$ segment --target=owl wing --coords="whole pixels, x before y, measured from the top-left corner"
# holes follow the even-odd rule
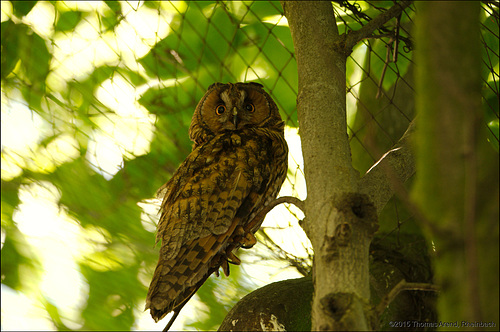
[[[231,151],[227,151],[226,137],[219,137],[201,146],[191,153],[171,179],[159,192],[165,194],[162,206],[162,213],[158,227],[157,240],[162,240],[159,261],[147,297],[146,308],[150,308],[153,318],[157,321],[172,310],[186,302],[212,272],[216,271],[221,263],[221,252],[236,228],[243,220],[238,214],[249,216],[238,211],[243,203],[246,211],[252,204],[248,201],[250,193],[261,186],[263,178],[262,172],[255,172],[256,155],[241,147]]]
[[[162,254],[165,259],[170,259],[178,254],[180,247],[195,238],[202,238],[211,234],[217,235],[222,234],[228,230],[240,206],[252,190],[261,186],[262,180],[262,174],[256,174],[254,167],[258,164],[255,157],[250,155],[246,150],[244,154],[230,150],[223,146],[227,138],[223,136],[196,149],[189,155],[169,182],[159,190],[160,194],[165,194],[162,205],[162,213],[159,223],[156,241],[162,240]],[[240,146],[236,151],[245,149]]]

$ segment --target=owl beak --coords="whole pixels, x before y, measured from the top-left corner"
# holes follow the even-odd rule
[[[235,127],[235,129],[237,129],[239,120],[238,118],[238,114],[237,109],[235,106],[232,111],[233,117],[233,123]]]

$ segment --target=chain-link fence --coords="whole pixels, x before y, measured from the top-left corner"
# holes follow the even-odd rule
[[[142,301],[155,264],[157,252],[152,249],[157,207],[151,199],[158,188],[167,180],[192,148],[187,133],[191,117],[199,99],[212,82],[254,81],[261,83],[275,100],[287,125],[286,135],[290,150],[288,178],[280,194],[306,198],[296,107],[297,87],[297,67],[290,31],[280,3],[275,1],[225,2],[202,1],[198,2],[155,1],[141,2],[2,2],[2,237],[2,283],[16,290],[31,289],[44,280],[52,252],[36,252],[39,246],[54,241],[69,245],[58,233],[51,233],[48,228],[64,229],[67,223],[78,235],[70,240],[82,242],[81,247],[70,255],[86,286],[79,285],[78,302],[71,302],[64,310],[61,300],[42,287],[41,299],[55,327],[118,328],[142,327]],[[349,57],[346,69],[348,128],[355,168],[364,173],[399,139],[415,116],[413,71],[415,64],[412,57],[415,8],[411,6],[379,29],[373,37],[360,42]],[[269,214],[259,238],[271,251],[258,246],[249,261],[285,259],[285,263],[276,265],[271,276],[291,264],[302,274],[310,273],[313,251],[298,224],[303,215],[292,207],[281,207]],[[485,117],[493,148],[498,149],[498,58],[498,3],[483,2],[481,22],[484,68],[483,72]],[[393,5],[393,1],[333,1],[339,34],[358,29]],[[399,231],[405,222],[411,222],[411,215],[395,197],[381,216],[382,231]],[[46,200],[53,210],[43,212],[60,220],[57,225],[32,221],[45,215],[29,215],[23,209]],[[243,267],[243,274],[255,278],[253,287],[238,279],[239,271],[231,282],[243,288],[254,288],[268,281],[268,276],[258,269]],[[214,301],[226,310],[243,292],[232,292],[223,300],[200,293],[201,302]],[[22,267],[37,277],[29,283],[17,272]],[[209,283],[210,290],[227,288],[222,279],[219,284]],[[206,309],[216,322],[217,307]],[[206,330],[214,325],[191,325]],[[13,257],[4,264],[4,257]]]

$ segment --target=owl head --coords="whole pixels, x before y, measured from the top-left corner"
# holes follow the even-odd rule
[[[236,131],[251,127],[256,127],[283,130],[284,124],[279,113],[277,106],[270,96],[263,89],[261,84],[250,82],[248,83],[215,83],[209,86],[208,90],[198,104],[194,113],[189,131],[190,139],[195,142],[195,146],[207,141],[216,135],[225,131]]]

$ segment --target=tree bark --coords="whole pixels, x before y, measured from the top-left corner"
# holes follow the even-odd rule
[[[313,290],[311,276],[302,278],[285,280],[267,285],[247,295],[235,305],[227,315],[219,328],[219,331],[268,331],[272,330],[301,331],[311,331],[311,301]]]
[[[298,70],[298,89],[297,108],[304,161],[304,171],[307,187],[303,227],[311,241],[315,254],[313,270],[314,293],[312,307],[312,330],[364,330],[374,328],[376,321],[370,309],[369,264],[369,246],[377,227],[377,213],[389,199],[394,188],[387,185],[380,191],[374,189],[379,185],[390,183],[387,179],[401,177],[404,182],[414,172],[403,169],[405,165],[413,162],[405,140],[400,148],[388,154],[387,158],[373,168],[371,174],[360,181],[358,172],[353,168],[346,124],[346,79],[345,74],[346,58],[355,44],[362,38],[368,37],[377,28],[409,6],[410,2],[398,4],[378,17],[359,31],[346,35],[339,35],[331,3],[322,1],[321,2],[282,2],[289,24],[294,44]],[[405,160],[399,164],[395,161],[395,154]],[[386,172],[392,167],[393,171]]]
[[[297,109],[300,126],[305,178],[307,185],[307,198],[305,202],[305,213],[304,228],[313,246],[315,253],[313,271],[314,293],[312,307],[312,330],[367,330],[372,324],[366,310],[370,297],[368,261],[370,240],[376,229],[376,212],[367,195],[358,193],[359,174],[353,169],[346,127],[346,80],[345,73],[346,59],[343,36],[339,36],[331,2],[309,2],[282,2],[289,25],[294,43],[298,69],[298,90]]]

